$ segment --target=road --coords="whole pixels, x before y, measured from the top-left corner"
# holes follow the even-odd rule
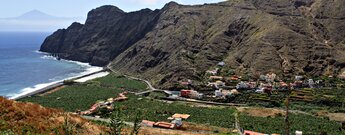
[[[137,95],[141,95],[152,92],[156,91],[160,91],[164,92],[164,90],[162,90],[154,88],[152,84],[147,80],[131,76],[125,75],[124,75],[125,77],[133,80],[136,80],[144,82],[147,84],[149,90],[137,93],[134,94]],[[110,66],[110,64],[108,64],[107,66],[107,70],[108,68],[111,72],[118,73],[117,71],[113,70]]]
[[[81,115],[81,117],[88,120],[99,121],[109,123],[111,122],[111,119],[98,118],[94,117]],[[129,126],[134,126],[134,123],[132,122],[122,122],[125,124]]]

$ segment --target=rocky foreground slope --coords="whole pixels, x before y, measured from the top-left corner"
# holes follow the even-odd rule
[[[17,134],[69,134],[67,133],[74,134],[86,135],[95,134],[100,134],[106,131],[104,127],[98,126],[91,123],[83,119],[78,116],[72,115],[56,109],[45,108],[39,105],[31,103],[23,103],[10,100],[0,97],[0,134],[6,135]]]
[[[240,73],[251,74],[264,73],[271,71],[282,74],[335,75],[342,73],[345,67],[345,0],[339,0],[256,0],[230,0],[223,2],[212,4],[190,6],[169,2],[163,9],[153,11],[148,9],[127,13],[113,6],[103,6],[89,12],[87,21],[83,24],[73,23],[68,29],[60,29],[46,39],[42,46],[41,51],[53,53],[62,58],[86,62],[96,65],[103,66],[111,62],[111,67],[125,73],[140,75],[145,78],[149,79],[158,86],[165,87],[170,87],[179,80],[188,79],[199,81],[206,70],[211,68],[219,62],[224,61],[228,69],[233,69]]]

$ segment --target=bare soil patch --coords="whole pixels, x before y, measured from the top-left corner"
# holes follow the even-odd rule
[[[282,110],[271,108],[253,108],[243,107],[239,107],[236,109],[242,113],[245,113],[251,116],[258,117],[273,117],[277,115],[285,115],[285,112]]]

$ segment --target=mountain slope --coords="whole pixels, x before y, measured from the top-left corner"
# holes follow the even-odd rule
[[[88,62],[94,65],[105,65],[111,61],[111,67],[125,73],[139,75],[150,80],[158,86],[166,88],[171,87],[180,80],[191,79],[197,82],[202,80],[204,72],[221,61],[225,61],[227,69],[234,69],[239,73],[253,75],[273,71],[280,74],[336,75],[344,70],[345,64],[345,34],[344,29],[345,22],[344,1],[336,0],[330,2],[326,0],[269,0],[265,1],[255,0],[237,0],[212,4],[189,6],[180,5],[173,2],[168,3],[163,9],[154,11],[145,10],[129,13],[125,13],[112,6],[101,7],[90,12],[86,25],[74,24],[66,30],[60,30],[47,38],[40,51],[55,53],[63,58]],[[98,22],[98,27],[91,23],[92,21]],[[117,14],[113,11],[105,10],[109,8],[115,10]],[[95,16],[95,11],[100,12]]]
[[[45,108],[39,105],[31,103],[23,103],[10,100],[0,97],[0,134],[62,134],[66,134],[66,131],[68,131],[72,134],[80,134],[85,135],[96,134],[100,134],[104,128],[90,123],[87,121],[77,116],[65,113],[59,110],[47,108]]]

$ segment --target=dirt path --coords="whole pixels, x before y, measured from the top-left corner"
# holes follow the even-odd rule
[[[66,86],[59,86],[61,87],[57,87],[52,90],[51,90],[44,93],[38,95],[40,96],[45,96],[60,90],[64,88]]]

